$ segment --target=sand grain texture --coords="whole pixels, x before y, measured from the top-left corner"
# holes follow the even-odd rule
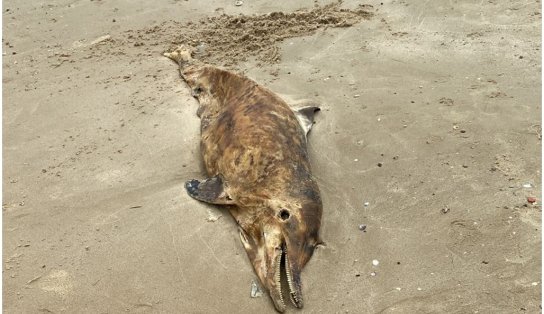
[[[247,1],[236,7],[233,1],[56,1],[8,1],[3,2],[3,307],[5,313],[262,313],[275,313],[268,297],[250,298],[251,284],[256,278],[239,240],[235,223],[225,211],[192,200],[183,190],[185,180],[203,176],[198,143],[197,103],[179,77],[176,65],[160,54],[183,41],[195,47],[203,60],[243,73],[276,92],[298,98],[314,98],[324,104],[309,137],[310,157],[324,202],[322,235],[328,247],[318,250],[303,272],[305,313],[539,313],[541,303],[541,2],[449,1],[416,2],[396,1],[365,2],[285,1]],[[538,199],[530,205],[527,197]]]

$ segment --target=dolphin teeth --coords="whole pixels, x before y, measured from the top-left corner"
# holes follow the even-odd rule
[[[284,251],[283,252],[283,248],[278,256],[277,255],[276,262],[275,279],[276,285],[276,289],[279,295],[281,305],[285,308],[285,304],[281,289],[281,259],[283,255]]]
[[[285,254],[285,261],[286,275],[289,288],[289,293],[291,301],[296,307],[300,308],[301,306],[301,299],[298,294],[296,289],[295,289],[292,277],[291,265],[287,256],[287,254]]]

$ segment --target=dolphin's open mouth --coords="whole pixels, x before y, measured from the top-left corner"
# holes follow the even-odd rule
[[[285,245],[283,245],[281,254],[278,254],[276,262],[275,278],[276,284],[276,291],[279,296],[279,302],[281,307],[285,309],[285,304],[282,290],[286,290],[288,292],[290,299],[294,306],[298,308],[302,308],[303,306],[302,296],[299,289],[297,289],[295,283],[293,279],[293,273],[291,265],[287,256],[287,250]],[[282,281],[287,283],[287,289],[282,289]],[[285,277],[285,281],[281,280]]]

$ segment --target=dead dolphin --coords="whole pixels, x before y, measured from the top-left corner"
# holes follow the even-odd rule
[[[179,63],[181,76],[191,89],[200,104],[197,114],[201,119],[201,151],[208,176],[206,180],[191,180],[186,183],[186,190],[191,197],[210,204],[226,205],[239,226],[240,238],[262,284],[268,290],[277,311],[283,312],[286,307],[282,293],[281,279],[283,271],[289,287],[284,287],[295,307],[302,308],[301,271],[311,257],[317,245],[321,243],[319,234],[322,212],[322,203],[318,186],[311,173],[306,141],[306,137],[313,123],[314,113],[320,109],[316,106],[306,106],[294,111],[277,95],[247,78],[203,63],[192,58],[192,49],[183,46],[164,55]]]

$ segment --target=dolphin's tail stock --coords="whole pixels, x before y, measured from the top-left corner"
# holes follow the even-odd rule
[[[181,45],[172,51],[163,53],[163,55],[167,57],[176,62],[179,66],[181,76],[185,81],[191,85],[190,78],[194,71],[191,71],[196,68],[191,66],[195,66],[197,67],[202,65],[202,62],[192,57],[195,51],[195,48],[185,45]]]
[[[169,52],[162,53],[163,55],[169,58],[174,61],[179,65],[179,69],[181,77],[188,85],[192,91],[192,96],[197,97],[201,95],[203,82],[202,83],[201,77],[203,73],[203,67],[205,64],[201,61],[192,57],[197,49],[187,45],[180,45],[175,49]],[[200,98],[199,100],[202,106],[202,101]]]

